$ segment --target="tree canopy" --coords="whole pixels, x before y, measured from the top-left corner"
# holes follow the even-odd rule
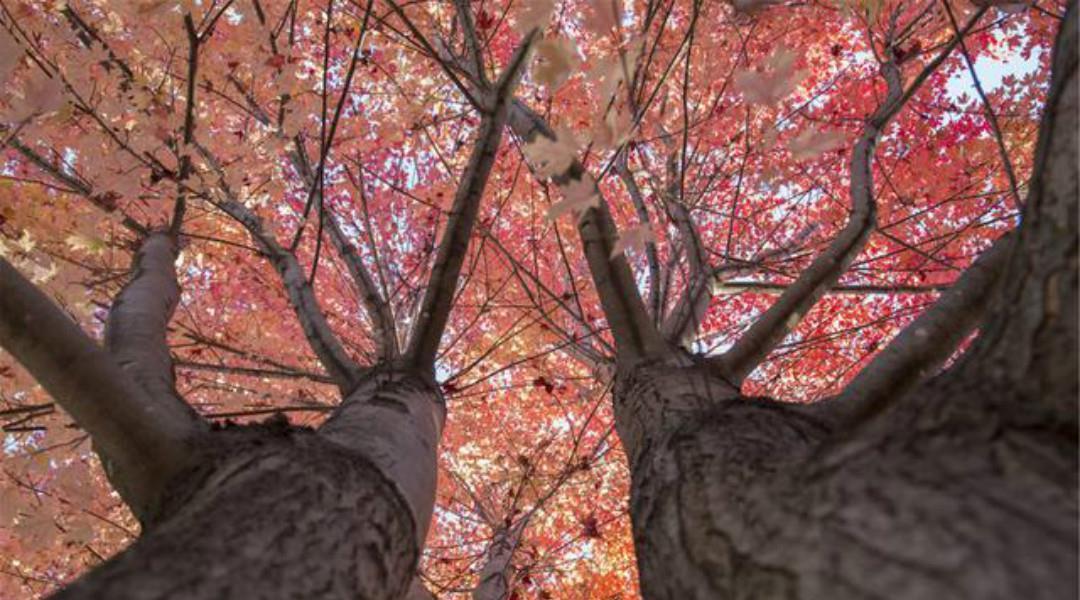
[[[692,353],[721,358],[745,394],[804,404],[837,395],[903,327],[924,312],[989,246],[1017,225],[1028,189],[1062,2],[687,0],[0,0],[0,255],[47,293],[82,330],[104,340],[107,315],[147,234],[171,227],[179,236],[178,307],[167,329],[178,393],[217,427],[284,414],[296,425],[319,425],[354,379],[350,368],[408,356],[429,356],[447,403],[435,513],[421,565],[421,581],[439,597],[470,593],[507,542],[512,598],[636,598],[634,552],[626,503],[629,479],[610,404],[613,353],[657,343],[634,335],[642,318]],[[0,597],[45,595],[122,549],[137,536],[138,523],[108,484],[86,434],[11,356],[0,351],[0,550]],[[452,209],[488,121],[488,104],[529,43],[531,48],[476,216]],[[615,306],[631,286],[642,306]],[[447,277],[447,260],[461,260],[461,277]]]

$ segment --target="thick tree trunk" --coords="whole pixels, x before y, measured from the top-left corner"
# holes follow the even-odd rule
[[[819,451],[830,435],[829,424],[794,406],[736,395],[723,381],[698,368],[651,365],[621,374],[617,395],[620,431],[632,460],[631,511],[643,593],[648,598],[1064,598],[1074,594],[1077,585],[1076,440],[1053,428],[1011,427],[977,408],[988,397],[1002,398],[1000,391],[966,378],[941,381],[919,391],[918,407],[889,417],[889,426],[868,432],[833,452]],[[948,416],[940,415],[942,406],[959,407]]]
[[[1022,225],[984,334],[955,368],[897,398],[871,419],[837,422],[830,407],[796,406],[742,396],[720,374],[688,358],[621,366],[616,380],[616,422],[632,468],[631,513],[642,588],[645,598],[725,598],[1074,599],[1078,585],[1077,440],[1077,55],[1075,2],[1066,16],[1054,57],[1054,74]]]
[[[130,548],[55,596],[61,598],[157,599],[162,598],[292,598],[399,599],[409,587],[418,554],[414,522],[400,489],[366,458],[308,429],[290,427],[284,419],[261,425],[228,428],[207,434],[199,441],[200,465],[174,484],[156,518]]]
[[[194,467],[175,479],[144,518],[145,532],[130,548],[58,594],[57,598],[127,598],[139,600],[165,598],[300,598],[401,599],[409,589],[433,509],[436,480],[436,452],[445,414],[442,397],[430,377],[412,369],[374,368],[319,430],[293,427],[281,415],[256,426],[231,426],[199,435],[192,443]]]

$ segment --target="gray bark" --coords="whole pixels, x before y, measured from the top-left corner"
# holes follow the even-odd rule
[[[201,460],[189,473],[175,481],[156,519],[130,548],[53,597],[60,599],[103,598],[139,600],[173,598],[292,598],[399,599],[408,589],[418,555],[413,519],[397,486],[366,458],[308,429],[292,428],[283,419],[262,425],[230,428],[206,434],[199,444]]]
[[[617,393],[619,434],[626,442],[632,470],[631,512],[643,594],[648,598],[1066,598],[1075,593],[1077,582],[1076,445],[1060,429],[1003,423],[995,413],[974,410],[995,390],[967,378],[944,379],[913,394],[919,404],[888,416],[888,426],[865,432],[852,446],[822,454],[821,449],[833,436],[826,421],[781,403],[741,396],[725,382],[698,366],[646,365],[620,375]],[[942,405],[967,405],[971,410],[940,414]]]
[[[381,367],[373,370],[341,404],[322,427],[320,433],[328,439],[365,456],[398,486],[416,521],[417,544],[423,545],[433,512],[437,482],[437,449],[446,416],[445,402],[431,374],[425,370],[399,369]]]
[[[1077,58],[1075,6],[1070,6],[1054,57],[1052,86],[1035,159],[1035,171],[1022,224],[979,340],[956,366],[929,382],[921,383],[854,429],[836,426],[834,407],[798,407],[743,395],[716,370],[685,357],[619,366],[615,393],[617,429],[628,452],[632,474],[631,511],[642,589],[646,598],[909,598],[1050,599],[1075,598],[1078,585],[1077,334]],[[938,352],[913,343],[906,352]],[[867,394],[892,393],[869,385]],[[874,404],[874,398],[855,398],[857,402]]]
[[[486,551],[485,562],[480,574],[478,584],[472,593],[473,600],[504,600],[508,597],[513,576],[513,569],[512,560],[519,543],[526,522],[518,522],[508,527],[503,525],[497,529]]]

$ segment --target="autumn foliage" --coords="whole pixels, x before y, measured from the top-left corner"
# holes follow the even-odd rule
[[[398,345],[418,314],[451,203],[479,128],[477,81],[495,81],[528,31],[541,29],[516,99],[545,120],[557,137],[531,140],[506,132],[477,218],[436,362],[436,377],[447,399],[436,511],[420,570],[424,584],[441,598],[469,594],[485,566],[493,537],[514,534],[510,598],[637,598],[626,461],[614,430],[610,396],[612,340],[575,226],[583,211],[606,201],[619,231],[608,260],[628,260],[651,315],[671,315],[696,281],[706,281],[707,304],[694,325],[680,328],[685,348],[708,355],[725,350],[829,244],[848,219],[851,149],[888,91],[880,64],[893,63],[906,79],[926,77],[884,131],[873,157],[877,226],[844,275],[745,381],[743,393],[809,403],[835,394],[998,237],[1015,226],[1029,178],[1061,2],[982,7],[967,2],[854,0],[700,2],[696,0],[437,0],[421,3],[363,0],[1,0],[0,16],[0,255],[48,293],[86,331],[100,338],[112,300],[127,280],[134,252],[147,232],[177,224],[182,246],[177,265],[182,296],[168,331],[179,391],[198,412],[220,426],[286,414],[294,425],[320,424],[337,401],[335,385],[311,350],[265,249],[228,204],[236,203],[299,261],[331,326],[351,359],[374,364],[382,348],[368,302],[351,279],[350,260],[365,266],[392,319]],[[11,356],[0,352],[0,598],[46,595],[122,549],[138,535],[138,524],[109,485],[87,437]],[[578,180],[559,177],[576,158],[585,168]],[[935,63],[962,27],[964,44]]]

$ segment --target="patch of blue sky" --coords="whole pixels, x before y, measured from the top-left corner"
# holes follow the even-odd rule
[[[1012,50],[1006,49],[996,55],[982,55],[976,58],[974,66],[983,89],[989,94],[1004,85],[1005,78],[1011,76],[1018,79],[1031,74],[1039,67],[1042,49],[1036,48],[1026,59],[1019,48]],[[970,72],[966,67],[955,72],[946,85],[948,96],[955,101],[964,97],[976,99],[977,93]]]

